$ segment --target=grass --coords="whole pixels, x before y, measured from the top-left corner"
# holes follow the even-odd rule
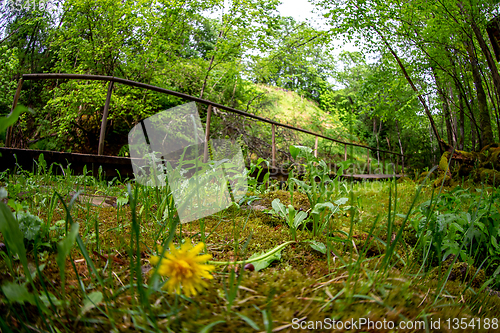
[[[110,182],[85,176],[72,175],[66,168],[63,176],[52,176],[41,166],[35,174],[19,170],[10,174],[4,173],[0,185],[7,189],[11,207],[16,202],[43,220],[45,225],[35,241],[16,242],[3,233],[8,252],[0,252],[0,284],[2,288],[0,326],[4,332],[25,331],[109,331],[216,332],[291,331],[300,327],[311,330],[327,331],[333,320],[378,325],[383,322],[425,324],[428,331],[438,331],[435,326],[440,319],[440,331],[454,330],[454,318],[467,318],[467,330],[499,316],[499,298],[491,267],[465,263],[455,256],[443,261],[426,258],[427,245],[424,236],[417,238],[412,225],[416,215],[407,212],[417,210],[425,202],[452,192],[451,188],[436,189],[429,185],[420,186],[411,180],[352,183],[340,182],[330,198],[332,202],[342,196],[349,199],[329,221],[321,233],[312,237],[312,218],[297,229],[295,242],[284,219],[272,214],[272,201],[277,198],[287,207],[293,194],[293,209],[311,212],[310,201],[298,185],[292,193],[271,188],[248,193],[247,198],[260,197],[250,205],[242,203],[198,221],[180,225],[176,221],[173,200],[165,188],[148,188],[116,179]],[[181,244],[186,237],[197,243],[203,239],[213,262],[243,262],[217,266],[205,290],[192,298],[161,290],[162,281],[148,261],[161,244]],[[453,199],[456,211],[474,209],[481,201],[490,202],[494,209],[499,209],[495,190],[464,185],[472,196]],[[281,245],[282,249],[266,259],[267,268],[245,271],[245,263],[251,256],[263,254]],[[85,194],[104,198],[99,205],[86,199]],[[18,246],[26,249],[25,260]],[[111,198],[111,204],[106,204],[105,198]]]

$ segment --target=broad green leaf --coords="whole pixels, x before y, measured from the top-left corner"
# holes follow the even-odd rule
[[[340,206],[340,205],[344,205],[349,199],[344,197],[342,198],[340,198],[333,202],[337,205]]]
[[[299,213],[295,216],[294,223],[294,228],[297,229],[303,222],[307,217],[307,213],[303,211],[299,211]]]
[[[2,202],[0,202],[0,231],[3,235],[4,240],[12,254],[17,254],[23,265],[26,272],[27,268],[27,264],[26,251],[23,240],[24,240],[24,236],[19,227],[19,223],[14,217],[10,209]]]
[[[496,237],[492,236],[491,237],[491,242],[496,249],[498,250],[499,248],[498,241],[497,243]]]
[[[1,289],[9,301],[13,302],[17,302],[22,304],[27,301],[31,304],[35,305],[34,295],[30,294],[28,290],[24,284],[22,285],[12,282],[7,282],[6,284],[2,285]]]
[[[287,220],[288,215],[286,210],[285,206],[281,203],[279,198],[277,198],[272,201],[272,207],[276,213],[280,215]]]
[[[297,147],[292,145],[291,144],[289,148],[291,156],[295,159],[296,159],[300,151],[301,150]]]
[[[87,297],[83,302],[83,306],[81,309],[81,315],[85,314],[87,312],[98,305],[98,304],[102,302],[103,298],[103,294],[99,291],[95,291],[87,295]]]
[[[330,202],[326,202],[324,203],[317,203],[314,207],[311,213],[314,214],[320,214],[324,209],[329,208],[332,212],[333,213],[339,208],[335,206]]]
[[[287,217],[288,225],[293,228],[294,226],[295,215],[296,213],[295,209],[292,205],[288,205],[287,212]]]
[[[117,198],[117,206],[122,206],[128,203],[129,200],[127,196],[121,196]]]
[[[281,258],[281,250],[280,250],[269,256],[264,259],[257,261],[253,262],[254,267],[255,271],[259,271],[263,269],[268,267],[274,260],[280,260]],[[260,253],[255,253],[251,256],[248,259],[248,261],[263,255],[266,253],[264,252]]]
[[[28,111],[28,108],[22,105],[17,105],[15,109],[14,109],[12,113],[5,117],[0,117],[0,134],[4,132],[7,128],[13,125],[18,119],[21,114],[22,113]]]
[[[61,241],[57,244],[58,252],[56,259],[57,265],[58,263],[62,282],[65,278],[65,261],[71,250],[75,242],[76,238],[78,234],[79,224],[74,222],[66,238]]]
[[[317,241],[312,240],[314,241],[309,241],[309,244],[313,249],[318,251],[324,254],[326,254],[327,249],[326,248],[325,244]]]
[[[295,178],[292,178],[292,182],[293,180],[296,184],[307,192],[308,191],[312,188],[311,186],[307,184],[303,181],[299,180]]]
[[[292,146],[294,145],[290,146],[290,152],[292,156],[294,159],[298,157],[306,157],[307,155],[312,153],[312,149],[310,147],[304,146]]]
[[[64,304],[63,303],[63,302],[55,297],[52,293],[48,292],[48,297],[47,294],[43,293],[40,296],[40,298],[45,305],[47,307],[48,307],[52,304],[50,304],[51,301],[54,306],[58,307]],[[49,302],[49,298],[50,296],[50,300]]]

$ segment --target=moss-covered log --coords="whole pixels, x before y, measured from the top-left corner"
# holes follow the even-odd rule
[[[465,179],[477,182],[484,182],[493,185],[500,185],[500,146],[497,142],[484,147],[480,152],[469,152],[458,150],[452,151],[447,151],[443,153],[440,159],[437,178],[434,182],[434,186],[441,186],[442,183],[446,186],[452,185],[456,182],[461,181]]]

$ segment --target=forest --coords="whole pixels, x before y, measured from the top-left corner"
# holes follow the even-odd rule
[[[32,73],[71,73],[116,76],[181,92],[258,114],[266,111],[265,106],[271,102],[258,86],[263,84],[293,91],[317,104],[323,112],[338,116],[344,127],[353,126],[351,141],[365,142],[370,146],[408,152],[417,168],[423,168],[438,160],[449,145],[459,150],[478,151],[498,140],[499,124],[498,103],[500,83],[494,50],[498,48],[498,41],[493,47],[487,29],[498,25],[494,18],[498,9],[494,4],[471,2],[460,7],[451,2],[425,6],[419,2],[401,3],[313,2],[317,11],[323,14],[320,28],[313,22],[299,22],[290,17],[282,17],[277,10],[278,1],[261,1],[233,2],[229,5],[215,1],[157,2],[153,6],[141,1],[114,3],[104,1],[18,2],[7,0],[2,3],[1,40],[1,87],[0,114],[6,115],[11,111],[12,101],[20,75]],[[24,114],[15,129],[13,146],[80,152],[95,152],[106,86],[103,82],[61,81],[25,82],[20,100],[35,112]],[[180,103],[179,99],[117,86],[111,104],[108,130],[108,154],[117,155],[127,145],[123,135],[141,119]],[[244,133],[219,124],[218,136],[224,137]],[[360,51],[344,53],[338,39],[355,43]],[[244,138],[251,147],[257,149],[250,139],[245,131]]]
[[[111,179],[103,174],[76,173],[71,165],[47,163],[42,153],[30,169],[0,167],[0,330],[7,332],[119,331],[188,332],[285,332],[297,330],[343,331],[349,321],[366,324],[358,331],[485,331],[498,329],[500,282],[500,146],[500,5],[494,1],[307,0],[314,11],[307,20],[281,14],[281,8],[299,4],[290,0],[0,0],[0,147],[88,154],[97,154],[108,88],[111,92],[103,155],[134,158],[130,130],[168,109],[186,107],[186,99],[150,90],[98,80],[55,79],[25,80],[22,75],[41,73],[100,75],[134,81],[188,95],[344,142],[350,146],[276,126],[276,160],[274,156],[274,126],[223,110],[195,103],[202,124],[208,123],[212,140],[225,140],[242,151],[244,191],[237,196],[233,179],[227,179],[227,162],[216,191],[227,194],[227,204],[186,224],[182,211],[196,210],[200,202],[181,207],[178,193],[204,177],[197,168],[180,169],[174,182],[164,166],[162,184],[118,176]],[[348,181],[346,175],[366,171],[365,162],[376,171],[392,165],[394,177],[377,181]],[[288,174],[284,179],[271,179],[269,165],[276,163]],[[206,195],[208,201],[219,195]]]

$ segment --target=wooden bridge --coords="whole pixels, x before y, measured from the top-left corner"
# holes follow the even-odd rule
[[[48,164],[56,162],[61,165],[70,164],[73,171],[81,174],[84,165],[96,177],[100,166],[108,177],[120,176],[125,177],[132,177],[133,173],[130,158],[123,157],[105,156],[103,153],[107,121],[114,83],[118,83],[167,94],[203,104],[208,106],[205,136],[205,143],[210,139],[210,125],[213,108],[220,109],[259,121],[270,124],[272,136],[271,178],[279,178],[287,175],[276,167],[276,142],[275,137],[276,125],[285,128],[315,136],[314,154],[317,158],[318,146],[318,137],[344,145],[344,161],[347,161],[347,146],[354,146],[366,149],[368,174],[345,174],[341,177],[353,179],[384,179],[403,176],[398,174],[371,173],[370,158],[370,151],[388,154],[395,156],[396,164],[395,170],[398,170],[399,158],[401,158],[402,173],[404,174],[405,155],[399,153],[370,147],[365,145],[338,140],[324,135],[286,124],[281,123],[233,108],[199,98],[147,84],[115,77],[95,75],[69,74],[24,74],[19,81],[12,107],[12,111],[17,105],[24,80],[61,79],[95,80],[108,82],[108,89],[102,117],[99,142],[97,155],[21,149],[11,147],[13,131],[11,126],[7,131],[5,148],[0,148],[2,162],[0,166],[0,171],[13,168],[17,165],[30,170],[33,166],[34,162],[42,152]],[[205,144],[205,157],[209,151]]]

